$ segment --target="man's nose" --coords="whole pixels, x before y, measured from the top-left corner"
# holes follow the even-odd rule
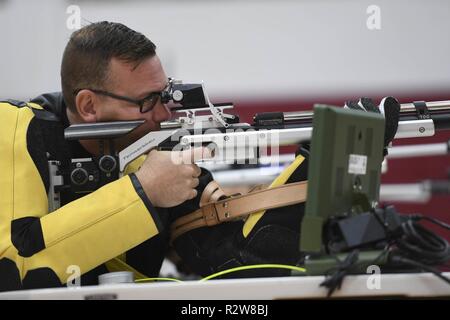
[[[158,123],[169,120],[171,117],[171,112],[168,107],[164,104],[160,102],[159,101],[155,107],[154,106],[153,113],[153,121]]]

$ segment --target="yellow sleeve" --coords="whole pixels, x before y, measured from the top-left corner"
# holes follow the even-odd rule
[[[51,270],[63,285],[68,280],[68,268],[74,265],[79,267],[82,274],[134,247],[159,233],[162,227],[158,214],[146,196],[136,176],[132,174],[123,177],[78,200],[72,202],[49,214],[47,196],[44,184],[36,167],[27,150],[27,142],[26,138],[28,125],[33,117],[32,111],[28,108],[19,108],[0,104],[0,115],[3,119],[0,131],[0,187],[2,194],[0,198],[0,262],[5,259],[14,263],[22,281],[30,271],[42,269]]]
[[[46,248],[25,260],[24,269],[33,269],[46,266],[52,269],[65,284],[66,272],[69,265],[78,265],[84,273],[145,241],[158,233],[158,229],[154,219],[133,186],[130,176],[126,176],[76,201],[71,202],[56,211],[41,218],[42,232]]]

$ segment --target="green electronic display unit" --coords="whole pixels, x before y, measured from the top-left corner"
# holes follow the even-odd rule
[[[381,169],[383,158],[385,120],[381,114],[350,109],[320,105],[316,105],[314,109],[313,128],[308,173],[308,194],[304,218],[301,225],[300,251],[310,254],[328,254],[334,249],[329,246],[336,245],[328,242],[327,236],[324,232],[324,227],[331,218],[337,219],[350,217],[370,211],[378,203]],[[370,229],[373,219],[369,216],[363,219],[361,214],[361,221],[356,221],[358,228],[350,227],[350,235],[339,243],[340,248],[352,248],[352,242],[358,243],[359,239],[370,237]],[[339,252],[339,248],[335,248],[335,253]]]

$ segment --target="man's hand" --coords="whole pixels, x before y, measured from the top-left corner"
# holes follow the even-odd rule
[[[197,190],[195,190],[199,183],[198,177],[201,173],[201,169],[192,162],[212,157],[210,150],[207,148],[201,147],[182,151],[151,151],[142,165],[136,174],[146,194],[154,206],[161,207],[173,207],[193,198],[197,197]]]

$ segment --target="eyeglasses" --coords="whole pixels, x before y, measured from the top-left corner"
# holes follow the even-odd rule
[[[82,89],[78,89],[73,92],[75,96],[82,90],[89,90],[95,93],[113,98],[119,100],[128,102],[134,104],[139,105],[141,113],[145,113],[151,111],[154,107],[159,99],[164,96],[163,103],[167,103],[165,98],[167,91],[170,87],[172,83],[172,79],[170,77],[168,83],[166,87],[163,91],[154,92],[150,93],[147,97],[139,100],[135,99],[125,96],[118,95],[107,91],[95,89],[86,88]]]

